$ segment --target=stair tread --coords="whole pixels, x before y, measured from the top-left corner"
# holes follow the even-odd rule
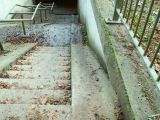
[[[62,80],[51,80],[37,79],[39,80],[35,79],[30,80],[28,79],[0,79],[0,89],[30,89],[28,90],[37,89],[41,89],[45,90],[44,89],[51,90],[64,89],[68,89],[66,90],[70,89],[71,85],[70,87],[70,81]]]
[[[7,104],[9,105],[0,104],[0,114],[1,118],[0,119],[5,120],[3,119],[10,120],[26,120],[30,119],[35,120],[53,120],[71,120],[71,106],[67,105],[37,105],[39,106],[32,104]]]
[[[8,78],[21,79],[49,79],[58,80],[56,79],[63,80],[68,80],[72,79],[69,77],[71,77],[70,72],[50,72],[52,71],[48,72],[44,72],[45,70],[43,71],[39,71],[41,72],[35,71],[6,71],[6,74],[10,77]]]
[[[13,65],[10,69],[10,70],[17,71],[37,71],[38,72],[42,71],[46,70],[44,71],[57,72],[70,72],[71,68],[70,66],[64,66],[52,65],[54,66],[50,65],[47,65],[43,67],[39,67],[37,64],[37,66],[33,65],[35,66],[29,65]]]
[[[10,104],[38,104],[43,105],[48,104],[53,105],[53,104],[57,105],[62,104],[70,104],[70,95],[71,95],[70,91],[66,90],[22,90],[18,89],[20,90],[1,89],[0,92],[1,93],[0,96],[0,103],[3,104],[7,104],[5,105]]]

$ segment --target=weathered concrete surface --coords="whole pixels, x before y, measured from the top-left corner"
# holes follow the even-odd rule
[[[104,18],[107,17],[111,16],[110,11],[114,11],[113,10],[112,2],[108,0],[93,0],[92,2],[91,0],[93,12],[94,10],[94,17],[92,17],[96,22],[96,26],[92,19],[91,25],[89,26],[87,22],[87,18],[89,20],[91,19],[86,17],[89,15],[86,13],[80,8],[80,12],[82,21],[87,24],[86,25],[87,29],[89,30],[88,33],[90,36],[90,34],[95,37],[95,36],[99,35],[99,39],[95,39],[91,37],[89,37],[90,41],[90,45],[102,59],[106,64],[108,71],[109,77],[114,88],[118,96],[119,101],[121,105],[122,110],[124,114],[125,119],[129,120],[132,119],[147,119],[148,115],[159,113],[160,99],[158,89],[157,89],[155,84],[148,74],[146,68],[145,68],[143,63],[139,56],[138,52],[134,49],[132,49],[132,45],[130,42],[130,37],[126,35],[127,31],[121,31],[124,30],[124,26],[110,26],[105,24]],[[91,9],[89,5],[85,4],[84,8],[87,9]],[[93,29],[97,32],[94,34],[96,32],[92,32],[88,29]],[[95,41],[98,45],[98,47],[95,47]],[[84,0],[80,0],[81,3]],[[93,14],[93,13],[90,13],[90,15]],[[127,36],[127,40],[126,38],[125,36]],[[99,43],[96,42],[98,41]]]
[[[101,29],[98,29],[98,24],[96,20],[94,7],[92,3],[94,1],[90,0],[79,0],[78,4],[80,17],[81,22],[85,25],[87,33],[88,40],[90,45],[95,51],[97,54],[99,58],[99,59],[103,65],[105,67],[106,67],[104,54],[103,51],[103,43],[101,41],[102,39],[100,38],[101,34],[101,32],[97,32]]]
[[[108,78],[107,79],[107,75],[100,64],[96,56],[92,50],[87,46],[84,46],[80,44],[73,44],[71,49],[72,51],[71,55],[72,57],[72,114],[73,120],[94,120],[107,119],[116,120],[121,117],[120,109],[116,95]]]

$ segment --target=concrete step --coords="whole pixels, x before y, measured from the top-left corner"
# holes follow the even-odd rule
[[[70,53],[70,48],[69,47],[67,48],[51,47],[44,47],[40,48],[36,48],[29,51],[29,53],[37,52],[41,52],[44,53],[42,52],[51,53]]]
[[[34,105],[18,104],[12,104],[8,105],[0,104],[0,120],[71,120],[71,107],[68,105],[37,105],[39,106],[32,104]]]
[[[44,53],[44,52],[48,54],[53,53],[68,53],[69,54],[70,53],[70,49],[53,49],[55,48],[51,49],[46,49],[40,48],[42,49],[37,49],[29,51],[31,53],[35,52],[40,53]]]
[[[54,65],[55,64],[61,66],[70,66],[70,61],[59,61],[51,59],[48,59],[48,60],[44,58],[43,62],[41,59],[41,61],[36,59],[31,60],[33,59],[27,60],[18,60],[16,61],[16,65],[32,65],[44,63],[41,65]]]
[[[55,47],[48,47],[44,46],[46,47],[41,47],[41,50],[70,50],[70,46],[62,47],[61,46]]]
[[[42,71],[46,70],[44,71],[57,72],[70,72],[71,68],[70,66],[62,66],[56,65],[50,66],[52,65],[47,65],[46,64],[45,69],[42,67],[38,67],[38,64],[37,66],[33,65],[35,66],[29,65],[14,65],[10,67],[9,70],[18,71]]]
[[[71,85],[70,81],[62,80],[54,80],[56,81],[50,80],[46,80],[40,79],[36,80],[32,79],[33,80],[29,79],[20,79],[22,80],[18,79],[0,79],[0,89],[17,89],[32,90],[38,89],[49,90],[69,90],[71,89]]]
[[[70,80],[71,78],[70,72],[48,72],[50,73],[43,71],[6,71],[6,73],[9,77],[9,78],[13,79],[11,78],[16,79],[46,79],[61,80]]]
[[[23,56],[22,59],[25,60],[36,60],[34,59],[41,60],[45,60],[47,56],[48,58],[48,56],[43,55],[45,56],[41,56],[35,55],[31,56],[27,55],[29,56]],[[71,57],[55,56],[53,57],[54,56],[50,57],[53,58],[52,61],[54,60],[55,61],[70,61]]]
[[[14,89],[10,90],[1,89],[0,92],[1,93],[0,96],[0,104],[30,104],[47,105],[63,105],[70,104],[71,100],[71,98],[70,100],[71,95],[70,91],[66,90],[12,90]]]
[[[41,52],[43,53],[38,52],[34,52],[32,53],[27,53],[26,56],[34,56],[39,57],[43,56],[41,57],[45,56],[43,57],[48,56],[61,57],[71,57],[69,53],[45,53]]]

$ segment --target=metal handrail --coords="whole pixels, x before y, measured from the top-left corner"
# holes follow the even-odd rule
[[[0,22],[15,22],[28,21],[33,21],[33,19],[34,19],[36,14],[38,10],[41,5],[41,3],[39,3],[36,8],[35,11],[34,11],[32,16],[31,19],[4,19],[6,20],[1,19]],[[17,14],[16,12],[15,14]],[[22,14],[24,14],[23,12]],[[18,14],[19,14],[19,13],[18,12]]]
[[[41,10],[45,10],[45,19],[47,19],[46,10],[47,10],[49,9],[47,8],[52,8],[48,10],[50,10],[53,11],[53,8],[55,4],[54,5],[54,1],[51,5],[50,3],[51,6],[47,6],[43,5],[41,2],[37,5],[31,5],[25,6],[27,5],[21,5],[17,4],[13,7],[12,11],[14,8],[14,7],[19,6],[19,7],[23,7],[29,9],[33,9],[31,10],[35,9],[34,12],[11,12],[8,14],[20,14],[21,15],[21,19],[3,19],[5,20],[1,19],[0,22],[22,22],[22,26],[24,35],[26,35],[26,32],[24,22],[27,21],[31,21],[35,22],[35,20],[34,20],[36,15],[39,9],[40,11],[40,13],[41,23],[43,21],[42,18],[42,11]],[[23,18],[23,14],[32,14],[32,17],[29,19],[25,19]]]
[[[45,11],[47,8],[43,5],[42,5],[41,1],[38,5],[37,4],[34,12],[25,12],[11,13],[8,14],[21,14],[21,19],[3,19],[5,20],[1,19],[0,22],[22,22],[22,26],[24,34],[26,34],[24,22],[27,21],[34,21],[35,17],[35,16],[37,13],[39,9],[40,11],[41,23],[42,21],[42,15],[40,7],[43,6],[41,7],[45,7]],[[23,14],[32,14],[32,17],[29,19],[25,19],[23,18]],[[21,7],[25,7],[27,6],[17,5]],[[45,18],[46,16],[46,11],[45,13]]]
[[[41,7],[43,7],[38,9],[40,10],[46,10],[50,8],[51,13],[53,10],[53,8],[55,5],[54,1],[52,4],[47,4],[47,6],[42,3],[41,2]],[[35,9],[36,5],[22,5],[16,4],[16,6],[23,7],[29,9]],[[46,15],[45,14],[45,16],[46,16]]]

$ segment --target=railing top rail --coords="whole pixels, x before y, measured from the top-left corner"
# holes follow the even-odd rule
[[[16,6],[25,8],[29,9],[33,9],[31,8],[35,7],[35,5],[33,6],[27,6],[16,4]]]

